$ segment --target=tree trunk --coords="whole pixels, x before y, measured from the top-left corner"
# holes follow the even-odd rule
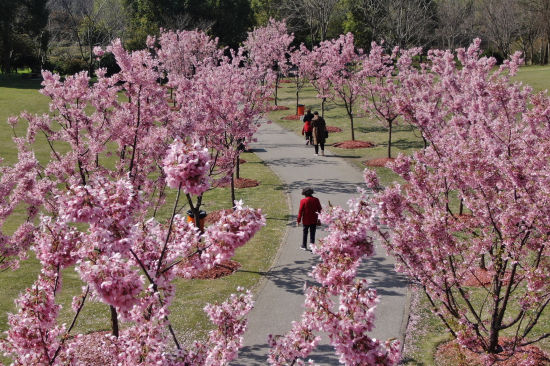
[[[296,115],[298,115],[299,98],[299,94],[298,83],[296,83]]]
[[[322,112],[321,110],[321,115],[324,119],[324,114],[325,108],[326,98],[323,98],[322,101],[321,106]]]
[[[118,317],[117,312],[115,307],[111,306],[110,307],[111,318],[112,330],[112,335],[118,338],[119,336],[119,330]]]
[[[351,135],[352,141],[355,141],[354,129],[354,125],[353,112],[348,112],[348,115],[350,119],[351,127]]]
[[[479,265],[480,269],[485,270],[486,270],[485,256],[483,253],[480,258],[480,263]]]
[[[234,208],[235,206],[235,200],[236,202],[235,193],[234,174],[235,173],[232,173],[231,176],[231,207]]]
[[[236,178],[239,179],[240,177],[240,156],[238,156],[237,159],[236,164],[236,168],[235,172],[236,174]]]
[[[280,77],[278,72],[277,72],[275,88],[274,95],[274,103],[276,107],[278,104],[278,88]]]
[[[391,158],[391,149],[392,137],[392,133],[393,121],[389,121],[389,130],[388,147],[388,158]]]

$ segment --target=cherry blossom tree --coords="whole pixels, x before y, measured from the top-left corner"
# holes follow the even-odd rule
[[[290,67],[287,57],[291,50],[290,46],[294,39],[294,35],[288,33],[285,21],[279,21],[271,18],[266,26],[257,28],[250,32],[248,32],[248,36],[243,45],[243,49],[247,54],[252,67],[256,69],[263,82],[270,84],[275,81],[275,105],[277,105],[277,94],[280,77],[287,75]]]
[[[550,269],[548,180],[550,98],[545,94],[532,94],[530,88],[509,81],[522,61],[518,53],[495,71],[496,59],[481,56],[479,38],[467,49],[457,49],[456,57],[451,51],[432,50],[428,54],[429,62],[403,82],[416,86],[417,98],[402,98],[400,106],[402,114],[423,132],[431,144],[411,157],[399,156],[391,168],[405,180],[405,185],[397,184],[376,195],[375,201],[380,208],[380,223],[389,226],[389,233],[382,233],[389,250],[397,259],[397,269],[411,277],[425,292],[436,314],[462,346],[486,354],[485,363],[491,364],[526,346],[550,336],[547,331],[534,335],[538,323],[550,300],[550,288],[547,279]],[[485,269],[479,268],[480,257],[484,258]],[[503,331],[511,342],[502,342]],[[459,200],[465,207],[458,207]]]
[[[299,98],[299,94],[301,90],[305,85],[307,81],[307,68],[303,64],[308,62],[308,58],[310,57],[310,53],[306,46],[302,43],[299,48],[295,49],[290,56],[290,62],[297,68],[294,72],[294,81],[296,89],[296,115],[298,115]]]
[[[421,51],[417,48],[401,52],[395,47],[391,55],[386,54],[382,46],[372,41],[370,52],[363,62],[363,72],[368,81],[364,83],[361,93],[364,98],[363,108],[371,115],[381,121],[388,130],[388,144],[387,157],[391,159],[392,133],[393,127],[400,115],[396,97],[401,84],[400,78],[407,76],[412,62],[412,57]],[[403,72],[395,76],[397,67]]]
[[[173,135],[173,131],[181,131],[177,113],[168,107],[165,90],[160,84],[162,69],[158,59],[147,50],[128,53],[118,41],[107,49],[114,54],[121,71],[108,78],[104,69],[98,70],[98,81],[92,84],[86,72],[80,73],[61,81],[59,76],[45,71],[42,93],[51,98],[50,114],[38,115],[25,114],[10,119],[11,124],[28,123],[26,136],[14,136],[20,161],[4,170],[0,187],[4,193],[26,209],[29,219],[10,237],[3,234],[4,265],[13,267],[17,264],[16,254],[23,258],[30,245],[40,263],[41,271],[35,283],[16,300],[17,312],[9,316],[9,329],[0,343],[0,350],[21,365],[47,365],[78,364],[81,349],[89,346],[91,336],[98,345],[97,353],[119,365],[156,364],[199,364],[222,365],[235,358],[246,326],[244,315],[251,309],[251,295],[244,292],[233,296],[224,304],[207,306],[205,310],[217,328],[211,332],[208,341],[183,349],[170,322],[170,304],[175,295],[174,278],[189,278],[231,257],[236,249],[246,243],[266,223],[261,211],[247,208],[236,202],[235,210],[201,232],[178,213],[182,207],[179,196],[200,197],[211,185],[210,168],[213,164],[209,151],[193,136]],[[74,333],[75,324],[90,298],[111,306],[112,334],[88,336]],[[69,326],[57,323],[60,308],[55,299],[62,289],[63,270],[73,267],[83,282],[82,294],[73,298],[74,319]],[[51,160],[45,165],[39,164],[34,154],[38,134],[43,135],[51,151]],[[13,210],[12,203],[6,200],[2,204],[2,212],[8,217]],[[173,207],[168,217],[161,217],[159,208],[169,204]],[[167,186],[173,189],[172,200],[165,194]]]
[[[204,146],[210,149],[213,163],[211,167],[211,173],[220,176],[220,182],[231,180],[231,207],[235,203],[234,180],[234,172],[239,160],[239,155],[251,140],[258,127],[262,114],[268,110],[267,95],[268,87],[258,82],[256,70],[239,66],[241,59],[238,55],[234,54],[232,60],[223,60],[220,65],[199,68],[190,87],[184,86],[176,91],[176,101],[181,108],[177,115],[182,127],[180,133],[184,135],[192,136]]]
[[[322,75],[324,75],[323,71],[326,63],[323,59],[323,53],[319,51],[319,46],[308,52],[302,47],[302,56],[300,59],[299,70],[315,89],[317,92],[317,98],[321,98],[321,114],[324,118],[324,113],[326,101],[332,92],[332,86],[330,80]]]
[[[361,88],[365,81],[362,71],[361,63],[364,59],[363,50],[355,48],[353,34],[348,33],[336,39],[325,41],[313,50],[311,56],[315,61],[314,67],[318,67],[317,78],[321,79],[318,84],[324,92],[328,92],[328,97],[337,104],[344,106],[350,120],[351,130],[351,138],[355,141],[354,126],[354,110],[361,94]],[[320,93],[320,97],[324,98],[325,94]]]

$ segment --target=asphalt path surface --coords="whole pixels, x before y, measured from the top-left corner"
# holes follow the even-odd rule
[[[262,283],[255,299],[255,306],[248,316],[249,321],[243,347],[239,353],[239,358],[231,365],[266,365],[269,348],[267,342],[269,334],[282,335],[290,330],[292,321],[299,320],[303,310],[305,282],[314,282],[308,274],[317,260],[315,255],[300,249],[302,237],[302,227],[296,227],[295,222],[303,187],[309,186],[313,188],[323,207],[327,207],[329,200],[332,205],[347,206],[347,201],[357,195],[357,186],[364,186],[362,172],[331,152],[325,151],[325,156],[315,156],[313,146],[305,146],[305,139],[275,124],[263,124],[256,136],[258,140],[251,148],[280,178],[286,186],[290,200],[292,217],[275,262]],[[370,335],[377,339],[385,340],[391,338],[403,340],[408,314],[408,303],[407,280],[395,272],[393,259],[387,256],[384,248],[377,242],[376,255],[364,261],[359,270],[360,277],[369,279],[381,298],[376,310],[375,328]],[[310,357],[318,365],[339,365],[338,359],[325,336],[320,344]],[[326,233],[320,227],[317,231],[317,238],[323,237]]]

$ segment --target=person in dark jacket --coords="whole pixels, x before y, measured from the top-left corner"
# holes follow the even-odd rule
[[[324,156],[324,150],[325,140],[327,133],[326,124],[324,118],[320,116],[317,111],[315,111],[311,126],[312,128],[313,141],[315,149],[315,154],[318,155],[319,153],[319,144],[321,148],[321,155]]]
[[[316,227],[319,223],[318,214],[322,209],[319,199],[313,196],[314,192],[312,188],[308,187],[302,190],[302,195],[306,196],[301,200],[297,220],[297,224],[303,223],[303,239],[301,247],[302,250],[308,250],[307,243],[308,232],[309,230],[310,241],[311,245],[315,243],[315,239]]]

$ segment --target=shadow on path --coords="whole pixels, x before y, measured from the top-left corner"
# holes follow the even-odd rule
[[[267,343],[250,346],[246,346],[240,349],[238,359],[230,364],[234,366],[243,365],[263,366],[267,364],[267,356],[270,348]],[[338,359],[334,352],[334,347],[327,345],[319,345],[308,358],[313,359],[314,364],[323,365],[339,365]]]
[[[306,181],[302,180],[298,180],[291,182],[288,186],[289,191],[300,190],[307,186],[313,187],[316,193],[331,194],[340,193],[344,193],[352,195],[357,195],[357,187],[361,187],[365,188],[363,184],[353,183],[348,182],[337,179],[310,179]]]

